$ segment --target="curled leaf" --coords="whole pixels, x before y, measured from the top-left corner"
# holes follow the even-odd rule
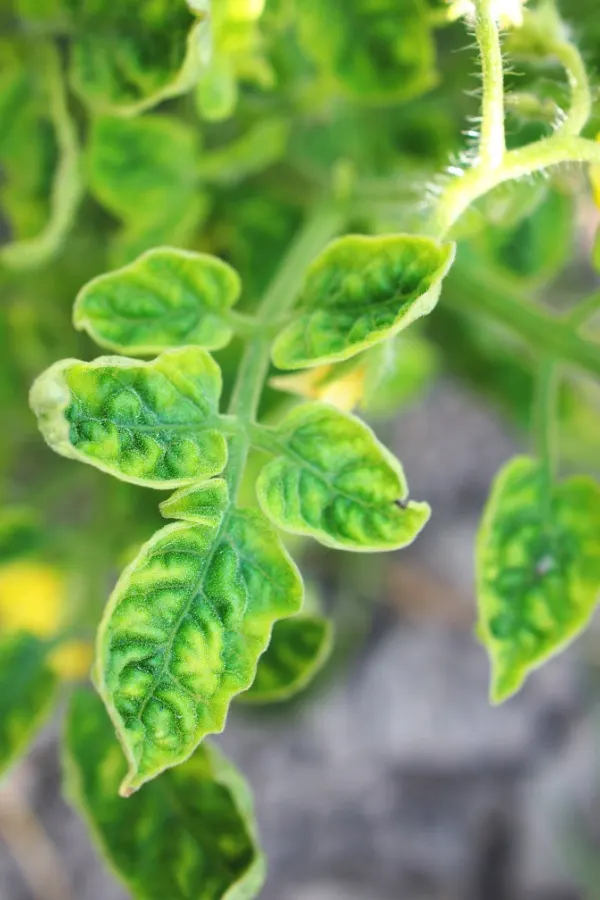
[[[299,611],[303,594],[299,573],[272,528],[260,512],[230,507],[225,481],[218,479],[179,492],[162,506],[163,514],[185,519],[157,532],[123,573],[109,601],[98,636],[96,680],[128,759],[128,772],[121,789],[126,796],[166,769],[186,760],[205,736],[222,730],[232,698],[252,685],[258,660],[268,644],[274,622]]]
[[[310,536],[327,546],[358,551],[396,550],[411,543],[429,519],[430,509],[427,504],[408,500],[406,480],[401,465],[378,441],[370,429],[357,419],[324,404],[314,403],[300,406],[291,412],[276,429],[262,429],[257,436],[262,448],[276,454],[276,458],[264,466],[257,481],[257,494],[262,509],[278,527],[293,533]]]
[[[184,764],[127,801],[118,796],[118,787],[127,767],[115,739],[111,724],[99,699],[90,692],[78,691],[71,699],[66,726],[64,763],[67,796],[86,820],[111,866],[136,900],[183,900],[248,900],[256,896],[264,880],[265,863],[259,847],[250,792],[242,777],[215,747],[205,744]]]
[[[405,235],[377,237],[351,235],[333,241],[309,268],[294,317],[275,341],[272,356],[275,365],[283,369],[295,369],[347,359],[381,341],[389,338],[418,318],[431,312],[439,298],[442,281],[454,260],[454,244],[440,244],[426,237]]]
[[[168,248],[159,248],[147,252],[126,267],[94,279],[83,288],[76,299],[74,310],[74,323],[78,329],[87,331],[98,344],[111,350],[139,355],[152,355],[168,348],[191,344],[213,349],[224,346],[231,339],[232,331],[227,318],[228,309],[237,301],[241,288],[239,278],[233,269],[216,257]]]
[[[88,463],[123,480],[155,488],[174,487],[217,474],[224,469],[227,459],[226,440],[218,430],[217,414],[221,385],[220,369],[208,354],[200,348],[188,347],[165,352],[149,363],[115,356],[102,357],[90,363],[66,359],[52,366],[38,378],[31,389],[30,402],[45,440],[54,451],[66,457]]]
[[[97,112],[134,116],[167,99],[178,96],[190,90],[197,80],[207,60],[209,31],[206,18],[195,19],[186,3],[161,0],[142,6],[130,0],[104,7],[99,21],[94,0],[79,0],[73,9],[77,36],[71,51],[70,81],[73,89],[85,103]]]
[[[484,515],[477,543],[477,573],[479,616],[478,632],[490,655],[492,667],[491,699],[500,703],[520,689],[528,674],[565,646],[586,626],[600,596],[600,488],[591,478],[572,477],[556,485],[549,484],[541,462],[525,457],[517,457],[509,462],[496,478]]]
[[[27,747],[52,710],[55,698],[57,684],[55,676],[46,664],[46,646],[32,635],[24,633],[11,633],[0,638],[0,774],[6,770]]]
[[[269,645],[259,660],[256,676],[251,687],[238,698],[240,702],[262,704],[284,701],[301,692],[313,679],[328,659],[332,649],[333,629],[331,621],[320,616],[302,614],[275,623]]]

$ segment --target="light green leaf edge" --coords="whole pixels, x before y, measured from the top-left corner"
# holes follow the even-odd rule
[[[275,623],[270,643],[259,661],[256,678],[251,687],[245,692],[238,696],[237,702],[249,705],[256,705],[276,703],[285,701],[295,696],[311,683],[330,657],[334,642],[334,627],[331,620],[320,616],[305,614],[298,615]],[[283,626],[301,626],[306,622],[322,625],[321,640],[316,654],[310,659],[302,659],[303,667],[299,667],[294,678],[268,690],[264,690],[256,687],[257,681],[262,667],[270,664],[270,658],[277,636],[278,627]]]
[[[231,700],[250,687],[254,679],[260,656],[268,646],[273,626],[277,620],[298,613],[303,603],[304,589],[302,578],[296,565],[267,519],[258,510],[238,510],[229,502],[227,485],[223,478],[215,478],[199,484],[193,484],[182,488],[159,506],[164,516],[181,520],[159,530],[141,547],[136,557],[123,571],[108,601],[97,633],[96,656],[92,674],[94,682],[112,720],[128,764],[128,773],[121,786],[121,795],[127,797],[166,770],[187,760],[207,735],[221,732],[224,728]],[[141,774],[135,749],[126,738],[123,720],[112,699],[101,663],[105,655],[104,646],[113,614],[117,608],[141,562],[147,560],[156,544],[166,537],[190,530],[199,524],[216,530],[208,554],[208,562],[203,571],[203,576],[207,575],[208,567],[215,557],[215,547],[224,539],[231,517],[235,514],[259,517],[272,532],[271,546],[275,546],[288,569],[291,579],[295,582],[289,610],[271,618],[270,624],[263,636],[263,644],[245,685],[240,685],[216,702],[213,697],[212,725],[194,738],[194,746],[176,754],[159,766],[155,765],[151,769]],[[208,503],[197,504],[194,496],[196,492]],[[188,612],[194,598],[185,607]]]
[[[52,122],[58,146],[59,158],[53,181],[50,202],[50,217],[44,229],[35,237],[6,244],[0,248],[0,262],[11,270],[28,270],[41,266],[53,257],[60,249],[73,223],[84,189],[81,173],[79,140],[75,126],[69,114],[66,92],[58,55],[52,46],[46,44],[43,48],[49,106],[49,117]]]
[[[304,311],[301,305],[295,307],[292,319],[278,335],[273,345],[271,357],[275,367],[284,370],[298,370],[347,360],[385,340],[392,338],[419,318],[429,314],[435,308],[441,292],[443,279],[451,268],[456,254],[456,244],[451,242],[438,245],[440,250],[445,251],[430,287],[413,301],[407,310],[401,310],[391,326],[373,330],[368,337],[360,341],[356,341],[342,350],[297,358],[290,351],[298,337],[298,333],[304,333],[308,327],[307,322],[312,316],[330,308],[322,305],[317,309],[311,309]],[[305,284],[313,272],[317,271],[329,254],[343,245],[353,243],[357,246],[377,245],[387,240],[396,241],[403,239],[436,243],[426,236],[410,234],[378,235],[362,235],[352,234],[337,238],[329,244],[313,262],[307,271],[305,278]]]
[[[191,28],[187,38],[185,55],[179,70],[171,81],[149,96],[135,103],[127,104],[116,104],[109,101],[91,100],[86,91],[79,83],[76,72],[72,66],[70,74],[70,83],[73,90],[85,105],[97,114],[106,114],[125,117],[134,117],[156,106],[162,102],[179,96],[191,90],[198,80],[207,62],[209,55],[209,30],[208,21],[204,13],[193,8],[188,4],[191,13],[202,17]]]
[[[24,754],[38,732],[49,718],[57,698],[58,682],[56,675],[45,663],[46,650],[43,644],[34,636],[24,632],[4,634],[0,640],[0,676],[5,654],[15,652],[15,660],[10,659],[11,674],[18,683],[17,689],[12,695],[15,699],[13,710],[19,715],[27,714],[27,719],[18,738],[12,737],[12,741],[7,737],[6,730],[10,723],[10,710],[11,690],[9,685],[0,685],[0,710],[3,714],[0,718],[0,777]],[[27,706],[22,697],[22,691],[25,686],[26,666],[27,660],[25,655],[29,654],[29,661],[33,653],[37,656],[38,670],[33,673],[39,693],[33,707]]]
[[[400,461],[379,441],[372,430],[358,418],[326,403],[315,402],[298,405],[276,428],[254,427],[253,436],[256,447],[276,457],[263,466],[256,483],[256,493],[260,507],[275,526],[286,532],[312,538],[327,547],[355,552],[386,552],[402,549],[412,543],[427,523],[431,515],[429,503],[409,500],[405,473]],[[279,467],[290,461],[282,439],[288,430],[301,421],[306,414],[318,408],[327,411],[340,420],[345,420],[354,429],[359,429],[369,448],[378,454],[384,464],[388,466],[390,474],[397,479],[398,493],[396,500],[404,511],[412,514],[420,526],[409,539],[391,545],[382,543],[358,544],[354,542],[340,542],[321,529],[314,528],[299,521],[290,522],[279,510],[273,508],[269,496],[271,487],[270,482]],[[323,474],[320,470],[316,474],[323,479]]]
[[[254,860],[244,876],[229,888],[220,900],[253,900],[258,894],[265,880],[266,868],[266,858],[261,850],[251,791],[245,780],[232,763],[212,743],[206,742],[201,751],[206,753],[213,765],[215,781],[228,789],[255,848]],[[78,697],[89,693],[81,690],[71,698],[71,706],[65,718],[61,757],[63,770],[63,792],[67,801],[80,815],[87,825],[94,842],[107,866],[116,878],[127,886],[130,890],[135,891],[135,884],[125,875],[114,861],[101,833],[97,828],[93,813],[85,798],[80,769],[73,749],[70,735],[71,711]],[[133,893],[137,900],[144,900],[143,896]],[[122,799],[123,804],[135,801]]]
[[[96,277],[90,281],[79,291],[74,304],[73,323],[76,330],[85,331],[99,346],[118,353],[130,353],[136,356],[149,356],[158,354],[171,347],[183,345],[197,345],[209,350],[221,349],[229,343],[233,335],[233,330],[227,316],[228,311],[238,301],[241,291],[241,283],[238,273],[231,267],[216,256],[168,247],[156,247],[141,254],[136,260],[113,271]],[[203,316],[223,319],[219,324],[221,329],[216,339],[195,340],[188,332],[185,340],[148,344],[120,343],[104,337],[100,328],[95,324],[94,317],[86,305],[96,292],[105,293],[123,288],[123,283],[130,279],[142,284],[145,279],[145,272],[148,262],[167,257],[175,261],[189,261],[219,272],[228,283],[221,309],[202,306],[202,298],[196,295],[198,313],[195,325],[197,330]],[[167,320],[178,313],[174,305],[163,314]],[[164,278],[163,294],[168,293],[168,279]],[[155,294],[159,291],[154,282],[149,289]],[[111,318],[111,312],[108,308],[106,318]]]
[[[491,643],[494,639],[484,624],[483,609],[485,602],[484,580],[481,562],[484,550],[492,533],[499,499],[503,493],[507,481],[514,476],[515,469],[529,469],[537,460],[527,456],[516,456],[497,474],[488,498],[477,536],[475,550],[477,599],[479,616],[475,631],[489,654],[492,670],[489,698],[492,705],[500,705],[519,691],[530,674],[543,666],[551,659],[558,655],[577,638],[589,623],[594,613],[598,601],[592,602],[571,625],[565,632],[564,639],[556,644],[549,652],[532,661],[515,673],[510,683],[499,690],[495,671],[496,663]],[[600,490],[593,479],[582,476],[574,476],[570,481],[583,481],[597,489],[600,498]]]
[[[101,368],[107,366],[114,366],[118,368],[143,367],[152,368],[157,361],[171,354],[181,352],[191,348],[181,348],[166,352],[155,360],[145,361],[118,356],[99,357],[89,364],[74,358],[59,361],[50,367],[35,380],[29,393],[29,404],[38,420],[38,426],[46,443],[55,452],[67,458],[82,462],[121,480],[130,483],[159,490],[175,488],[191,483],[194,479],[189,477],[164,480],[156,480],[126,475],[97,460],[93,460],[75,448],[69,438],[69,423],[64,414],[71,401],[71,393],[63,378],[63,372],[73,365],[82,365],[91,368]],[[214,374],[219,380],[219,393],[221,386],[221,372],[215,362],[206,354],[214,367]],[[223,469],[227,459],[227,447],[225,438],[221,436],[223,445]],[[209,429],[208,421],[204,428]],[[206,353],[199,348],[198,352]]]

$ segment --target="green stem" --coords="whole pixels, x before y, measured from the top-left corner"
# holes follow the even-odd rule
[[[554,43],[550,48],[565,70],[569,82],[571,93],[571,103],[569,111],[564,121],[557,130],[556,134],[563,135],[579,135],[590,118],[592,111],[592,95],[587,72],[585,64],[577,47],[568,40]]]
[[[534,350],[543,349],[544,355],[572,365],[600,379],[600,351],[598,345],[581,337],[571,328],[566,326],[563,317],[552,316],[534,305],[524,302],[523,298],[496,276],[491,276],[487,267],[467,263],[459,258],[447,277],[449,285],[454,287],[445,295],[450,303],[461,309],[488,316],[509,329],[518,336]]]
[[[500,39],[497,23],[491,13],[491,0],[475,0],[475,31],[481,59],[483,86],[481,135],[480,135],[478,168],[485,170],[494,170],[501,166],[505,151],[503,66]]]
[[[539,370],[534,410],[534,432],[538,455],[543,467],[546,483],[549,487],[555,479],[558,463],[557,430],[558,417],[556,411],[558,384],[558,377],[556,361],[549,357],[542,359]]]
[[[435,237],[442,239],[467,208],[478,199],[502,183],[518,179],[563,163],[600,163],[600,143],[577,136],[557,134],[506,153],[501,167],[493,170],[485,170],[479,167],[471,169],[461,177],[450,184],[442,196],[431,221],[429,231]]]
[[[600,311],[600,291],[592,294],[583,300],[572,310],[566,314],[565,319],[571,329],[576,331],[584,325],[596,314]]]
[[[331,202],[317,208],[301,230],[289,249],[258,307],[256,315],[259,330],[248,343],[239,367],[228,410],[229,416],[236,416],[246,427],[233,435],[229,442],[229,458],[227,468],[227,475],[232,497],[236,494],[240,484],[250,446],[250,430],[255,420],[270,365],[270,350],[273,337],[270,325],[291,307],[296,299],[308,266],[328,241],[334,237],[343,225],[345,214],[341,207]]]

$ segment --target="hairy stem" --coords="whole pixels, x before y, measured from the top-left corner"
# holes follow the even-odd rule
[[[600,144],[577,136],[557,134],[523,147],[507,152],[500,167],[493,170],[487,170],[477,167],[470,170],[450,184],[442,196],[434,213],[429,230],[432,235],[440,239],[446,235],[452,226],[475,201],[503,183],[525,177],[563,163],[600,163]]]
[[[505,152],[503,66],[499,32],[497,24],[491,13],[491,0],[475,0],[475,31],[481,59],[483,86],[482,111],[482,119],[477,168],[484,170],[494,170],[501,165]]]
[[[568,114],[556,133],[560,135],[579,135],[588,121],[592,111],[592,95],[586,67],[578,48],[569,41],[565,40],[552,45],[552,51],[565,70],[569,82],[571,93],[571,104]]]
[[[524,302],[521,296],[495,276],[491,276],[488,269],[484,266],[465,262],[459,257],[447,279],[455,288],[447,293],[447,300],[458,308],[491,318],[506,327],[518,336],[535,351],[543,348],[543,354],[557,360],[569,364],[600,378],[600,354],[598,345],[579,336],[573,329],[566,326],[564,317],[553,316],[538,307]]]

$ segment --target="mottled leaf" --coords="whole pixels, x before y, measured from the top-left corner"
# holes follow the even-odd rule
[[[111,597],[99,632],[96,669],[97,684],[115,725],[130,765],[121,789],[126,796],[159,773],[187,759],[206,734],[222,731],[231,699],[252,685],[260,655],[267,647],[274,622],[299,611],[303,594],[300,576],[271,526],[258,511],[236,509],[230,506],[225,481],[219,479],[181,491],[160,507],[165,515],[184,519],[157,532],[123,573]]]
[[[127,481],[155,488],[170,488],[217,474],[223,470],[228,457],[225,438],[219,433],[217,415],[221,384],[220,370],[209,355],[200,348],[188,347],[165,352],[155,360],[148,363],[116,356],[102,357],[90,363],[65,359],[52,366],[37,379],[31,390],[30,402],[45,440],[53,450],[61,455],[87,463]]]
[[[97,8],[97,0],[70,0],[77,36],[72,46],[70,78],[73,89],[85,103],[98,112],[135,115],[167,99],[180,95],[191,89],[206,62],[208,50],[208,25],[204,17],[197,21],[184,1],[161,0],[141,5],[135,0],[124,0]]]
[[[23,633],[13,633],[0,637],[0,774],[8,768],[18,756],[24,752],[50,713],[54,702],[57,682],[53,672],[46,666],[46,649],[44,644],[31,635]]]
[[[127,800],[118,796],[119,784],[125,774],[126,764],[115,738],[111,724],[99,699],[92,692],[78,691],[71,699],[66,726],[64,765],[68,798],[86,820],[115,874],[124,881],[133,898],[141,900],[248,900],[257,895],[264,879],[264,859],[259,847],[250,792],[243,779],[230,763],[212,746],[205,744],[187,762]]]
[[[170,347],[185,345],[199,345],[212,350],[226,345],[233,334],[227,316],[228,309],[237,301],[241,288],[239,278],[233,269],[216,257],[168,248],[158,248],[145,253],[133,263],[117,271],[97,277],[85,286],[75,300],[74,323],[78,329],[87,331],[98,344],[112,350],[140,355],[152,355]]]
[[[377,102],[404,99],[426,91],[435,83],[434,51],[426,3],[420,0],[352,0],[341,3],[337,0],[304,0],[299,9],[300,34],[307,53],[332,77],[339,88],[356,99]]]
[[[167,116],[150,115],[132,119],[101,117],[94,121],[91,131],[87,154],[88,177],[91,191],[103,206],[122,221],[123,229],[116,239],[117,249],[112,253],[127,261],[158,243],[186,244],[207,212],[207,199],[199,187],[198,174],[199,143],[197,130],[178,120]]]
[[[294,317],[277,338],[273,350],[273,361],[281,369],[294,369],[345,359],[393,335],[433,309],[440,295],[442,281],[454,259],[454,245],[437,243],[426,237],[405,235],[376,237],[351,235],[333,241],[309,268]]]
[[[291,412],[276,429],[264,429],[256,436],[262,448],[278,455],[261,470],[257,485],[258,499],[264,511],[278,527],[293,533],[311,536],[325,545],[358,551],[395,550],[411,543],[430,518],[429,505],[407,500],[407,485],[401,465],[377,440],[369,428],[357,419],[322,403],[301,405]]]
[[[479,611],[479,634],[489,653],[492,665],[491,699],[499,703],[519,690],[529,673],[570,642],[588,623],[600,594],[600,487],[588,477],[573,477],[555,485],[549,484],[542,463],[525,457],[517,457],[509,462],[498,475],[486,508],[477,544],[477,572]]]
[[[83,192],[79,161],[79,146],[77,134],[69,112],[59,57],[52,46],[45,44],[38,48],[34,63],[27,55],[17,63],[17,56],[11,62],[17,64],[16,77],[11,77],[11,64],[0,87],[0,159],[3,164],[8,183],[3,192],[4,204],[12,220],[12,240],[0,248],[0,261],[11,269],[28,269],[40,266],[55,255],[61,247],[71,226]]]
[[[332,623],[323,617],[311,615],[299,615],[277,622],[274,627],[269,645],[260,659],[255,679],[251,687],[237,699],[241,702],[263,704],[287,700],[301,691],[315,677],[331,653],[333,632]]]

